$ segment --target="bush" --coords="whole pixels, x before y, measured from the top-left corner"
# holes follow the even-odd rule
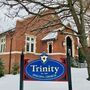
[[[72,67],[78,67],[78,63],[76,59],[72,57],[70,59],[70,63]]]
[[[2,60],[0,58],[0,77],[4,76],[4,66]]]
[[[19,65],[16,63],[15,62],[12,68],[12,74],[15,75],[19,73]]]

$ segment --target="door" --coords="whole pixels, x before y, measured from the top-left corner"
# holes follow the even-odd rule
[[[70,37],[69,36],[66,38],[66,41],[67,53],[68,56],[68,52],[72,58],[72,41]]]

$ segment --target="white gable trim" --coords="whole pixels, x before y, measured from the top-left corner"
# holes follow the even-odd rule
[[[51,32],[47,34],[42,40],[43,41],[48,40],[57,39],[58,33],[59,32]]]

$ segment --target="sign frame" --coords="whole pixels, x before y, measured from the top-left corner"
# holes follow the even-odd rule
[[[66,72],[67,72],[66,76],[67,80],[65,81],[68,81],[68,90],[72,90],[72,85],[71,72],[70,59],[70,54],[68,53],[67,57],[67,61],[64,61],[64,64],[66,62],[67,63],[66,68],[67,66],[66,70],[67,68]],[[23,90],[24,83],[23,85],[24,79],[24,63],[25,65],[24,60],[24,55],[23,50],[21,54],[20,67],[20,90]],[[28,59],[27,58],[27,60],[28,60]],[[68,77],[68,78],[67,79],[67,77]]]
[[[24,71],[23,80],[40,81],[67,81],[67,65],[65,63],[61,63],[59,60],[55,60],[49,57],[46,53],[42,53],[39,59],[35,60],[31,60],[27,59],[24,60]],[[42,59],[43,55],[45,57],[46,54],[47,58],[46,62],[42,61],[41,57]],[[32,69],[35,69],[35,66],[37,71],[37,67],[39,71],[37,72],[32,72]],[[57,71],[57,73],[53,71],[58,70]],[[44,70],[44,71],[41,70],[45,69]],[[52,71],[50,71],[51,69]],[[33,67],[30,67],[31,66]],[[59,67],[56,67],[57,66]],[[40,71],[42,72],[39,72]]]

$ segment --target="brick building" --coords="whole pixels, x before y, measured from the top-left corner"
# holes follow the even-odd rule
[[[35,59],[37,59],[40,54],[44,51],[48,53],[51,57],[52,58],[59,60],[61,59],[59,58],[66,58],[67,53],[67,49],[68,47],[71,51],[71,55],[72,57],[76,57],[78,56],[78,52],[77,48],[78,44],[77,38],[73,35],[74,36],[70,35],[75,33],[71,30],[72,29],[66,28],[59,23],[61,22],[57,21],[51,22],[53,20],[57,18],[57,19],[60,17],[52,15],[47,15],[49,16],[39,17],[34,17],[34,16],[26,18],[27,19],[17,21],[16,26],[14,29],[4,32],[0,34],[0,57],[4,62],[6,72],[8,72],[12,67],[15,62],[20,63],[20,55],[22,51],[22,49],[24,50],[24,54],[26,59],[28,59],[28,58],[32,60]],[[68,34],[64,34],[60,33],[63,31],[70,33]],[[49,21],[50,27],[47,26],[48,21]],[[46,27],[45,26],[46,24],[47,28],[41,29],[43,28],[42,26]]]

